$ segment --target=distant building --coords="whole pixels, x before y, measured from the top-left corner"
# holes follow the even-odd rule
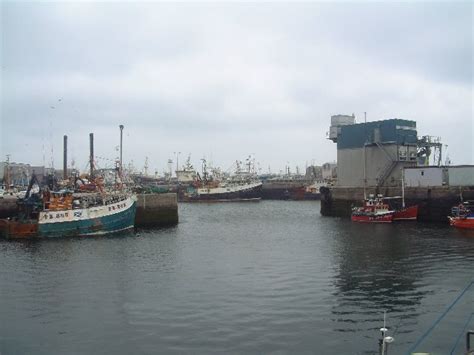
[[[322,179],[326,181],[330,181],[336,179],[337,177],[337,163],[333,162],[334,163],[326,163],[322,165]]]
[[[433,140],[426,136],[421,139],[417,137],[416,121],[397,119],[392,119],[363,123],[355,123],[355,116],[336,115],[331,117],[331,123],[329,139],[337,144],[337,186],[361,187],[366,186],[400,186],[402,168],[416,166],[419,161],[427,162],[434,149],[439,149],[439,162],[441,159],[441,143]]]
[[[308,166],[306,169],[305,178],[311,180],[315,180],[319,181],[323,179],[322,174],[322,168],[323,167],[319,166],[311,165],[313,166]]]
[[[0,179],[3,184],[7,184],[11,186],[27,186],[29,182],[33,169],[33,167],[28,164],[19,163],[11,162],[0,162]]]

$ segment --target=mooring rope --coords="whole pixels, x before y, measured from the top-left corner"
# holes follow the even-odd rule
[[[453,354],[456,348],[457,347],[460,340],[464,334],[471,320],[474,316],[474,312],[473,312],[468,319],[458,337],[455,344],[452,349],[450,353],[450,355],[454,355]]]
[[[449,306],[438,318],[433,324],[421,337],[407,352],[407,355],[410,355],[425,339],[440,322],[454,306],[463,296],[474,283],[473,279],[463,290],[460,294]]]

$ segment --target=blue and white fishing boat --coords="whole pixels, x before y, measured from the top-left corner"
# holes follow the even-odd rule
[[[136,199],[135,195],[110,195],[103,199],[99,203],[83,208],[60,210],[46,210],[39,213],[38,224],[38,236],[44,237],[67,236],[81,236],[100,235],[128,230],[134,227],[134,223],[136,211]]]
[[[37,197],[32,199],[25,200],[22,208],[24,213],[15,218],[0,220],[0,234],[8,238],[33,238],[100,235],[128,230],[134,227],[134,223],[136,211],[136,196],[132,194],[120,193],[111,193],[101,194],[89,193],[75,194],[71,192],[53,192],[49,194],[44,194],[42,198]]]

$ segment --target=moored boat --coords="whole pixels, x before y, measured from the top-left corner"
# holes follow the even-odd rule
[[[393,217],[394,222],[395,221],[408,220],[417,220],[418,212],[418,205],[412,205],[414,206],[404,207],[400,209],[395,210]]]
[[[448,216],[451,225],[458,228],[467,229],[474,229],[474,201],[468,201],[463,203],[462,203],[457,206],[453,207],[451,211],[451,216]]]
[[[208,202],[244,201],[259,201],[261,197],[262,182],[258,181],[253,182],[233,183],[222,183],[211,185],[205,185],[201,187],[189,187],[183,197],[183,201],[190,202],[195,202],[199,201]]]
[[[363,206],[359,207],[353,207],[351,215],[351,219],[353,222],[366,223],[392,223],[395,211],[390,209],[389,205],[384,203],[380,195],[376,198],[372,195],[370,195],[369,198],[364,200]]]
[[[52,191],[46,190],[30,195],[31,188],[34,182],[35,177],[33,177],[25,197],[18,200],[19,213],[17,217],[0,220],[0,234],[7,238],[59,237],[64,236],[78,236],[99,235],[126,230],[134,227],[136,208],[136,198],[134,194],[119,192],[75,193],[71,190]]]
[[[401,208],[397,208],[395,211],[393,218],[394,221],[411,220],[417,220],[418,214],[418,205],[414,205],[407,207],[406,208],[405,199],[405,191],[404,174],[402,171],[401,187],[402,193],[401,200],[402,198],[402,203]]]
[[[180,194],[180,201],[187,202],[221,202],[244,201],[259,201],[262,197],[262,183],[257,177],[250,156],[247,160],[248,169],[244,171],[241,167],[241,162],[237,161],[235,173],[231,176],[227,175],[221,173],[220,169],[213,169],[211,174],[208,173],[206,160],[202,159],[203,164],[202,169],[202,176],[196,172],[196,179],[184,190]]]

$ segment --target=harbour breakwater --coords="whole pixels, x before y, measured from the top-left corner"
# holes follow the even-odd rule
[[[474,186],[465,187],[451,186],[445,186],[441,187],[413,187],[405,188],[405,206],[418,205],[418,221],[427,222],[448,223],[448,216],[451,212],[451,208],[463,201],[470,200],[474,200]],[[320,191],[321,195],[321,206],[320,211],[323,216],[327,216],[350,217],[351,213],[352,207],[361,205],[364,198],[364,189],[355,187],[321,187]],[[372,187],[366,189],[366,194],[382,195],[393,209],[401,206],[402,198],[397,198],[402,195],[401,187]]]
[[[177,224],[179,219],[178,216],[178,210],[177,193],[162,193],[158,194],[137,194],[137,209],[135,221],[135,226],[140,228],[145,227],[153,227],[168,226]]]

